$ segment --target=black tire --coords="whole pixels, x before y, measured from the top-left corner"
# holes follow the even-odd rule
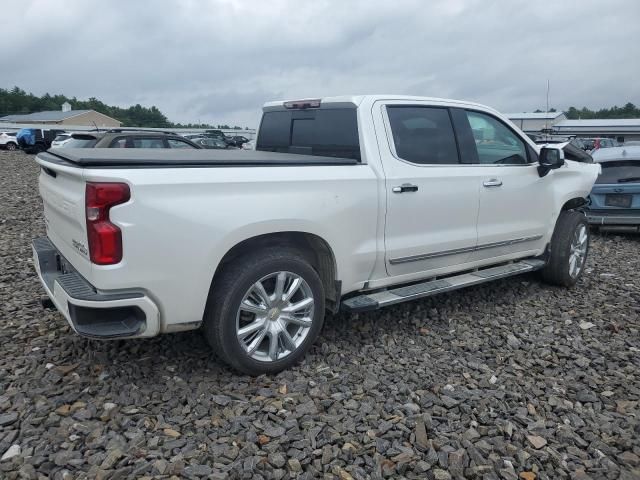
[[[6,144],[6,149],[9,151],[15,151],[17,149],[17,145],[15,143],[11,142],[10,142]]]
[[[560,214],[551,240],[549,256],[546,266],[541,271],[541,275],[544,281],[551,284],[566,287],[570,287],[574,286],[582,275],[584,271],[588,254],[590,236],[588,223],[584,214],[576,211],[565,211]],[[584,253],[582,257],[581,264],[576,274],[571,274],[572,244],[575,240],[577,235],[584,230],[586,235],[584,247]]]
[[[318,337],[324,321],[325,308],[324,301],[325,297],[322,283],[318,274],[300,252],[292,248],[282,248],[274,250],[261,250],[235,259],[215,277],[208,300],[203,321],[203,329],[205,337],[220,359],[238,371],[249,375],[274,374],[290,367],[299,362]],[[251,357],[244,348],[237,336],[237,320],[242,299],[257,281],[276,272],[290,272],[302,278],[306,283],[313,295],[313,320],[306,336],[300,345],[285,357],[276,360],[260,361]]]

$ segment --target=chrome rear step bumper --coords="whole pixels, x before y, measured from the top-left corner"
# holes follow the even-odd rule
[[[65,317],[75,332],[86,337],[105,339],[114,338],[126,338],[156,336],[159,332],[159,310],[153,301],[141,291],[125,291],[107,292],[98,290],[79,274],[59,252],[47,237],[40,237],[32,242],[34,265],[44,289],[55,306]]]
[[[417,299],[478,284],[523,273],[534,271],[544,267],[545,261],[538,259],[528,259],[517,262],[447,277],[416,284],[361,295],[344,300],[341,305],[347,312],[360,312],[376,310],[383,307]]]

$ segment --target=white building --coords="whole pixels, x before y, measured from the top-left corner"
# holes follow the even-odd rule
[[[540,133],[544,129],[550,129],[559,122],[566,120],[566,116],[564,112],[537,112],[535,113],[524,112],[520,113],[505,113],[504,115],[522,130],[526,133]]]
[[[640,118],[636,119],[600,119],[578,120],[564,120],[555,124],[553,127],[554,132],[560,135],[584,137],[607,137],[616,139],[617,142],[622,143],[633,140],[640,140]]]

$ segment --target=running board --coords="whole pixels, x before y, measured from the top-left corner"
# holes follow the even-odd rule
[[[476,271],[397,288],[356,296],[343,301],[340,305],[348,312],[361,312],[375,310],[387,306],[408,301],[487,282],[523,273],[534,271],[544,267],[545,261],[538,259],[529,259],[518,262],[482,269]]]

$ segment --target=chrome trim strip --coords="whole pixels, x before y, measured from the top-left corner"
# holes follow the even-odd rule
[[[446,256],[472,252],[505,246],[532,241],[543,239],[543,235],[536,235],[534,236],[519,238],[506,241],[496,242],[475,246],[449,250],[438,252],[398,258],[389,260],[389,263],[393,265],[436,258]]]

